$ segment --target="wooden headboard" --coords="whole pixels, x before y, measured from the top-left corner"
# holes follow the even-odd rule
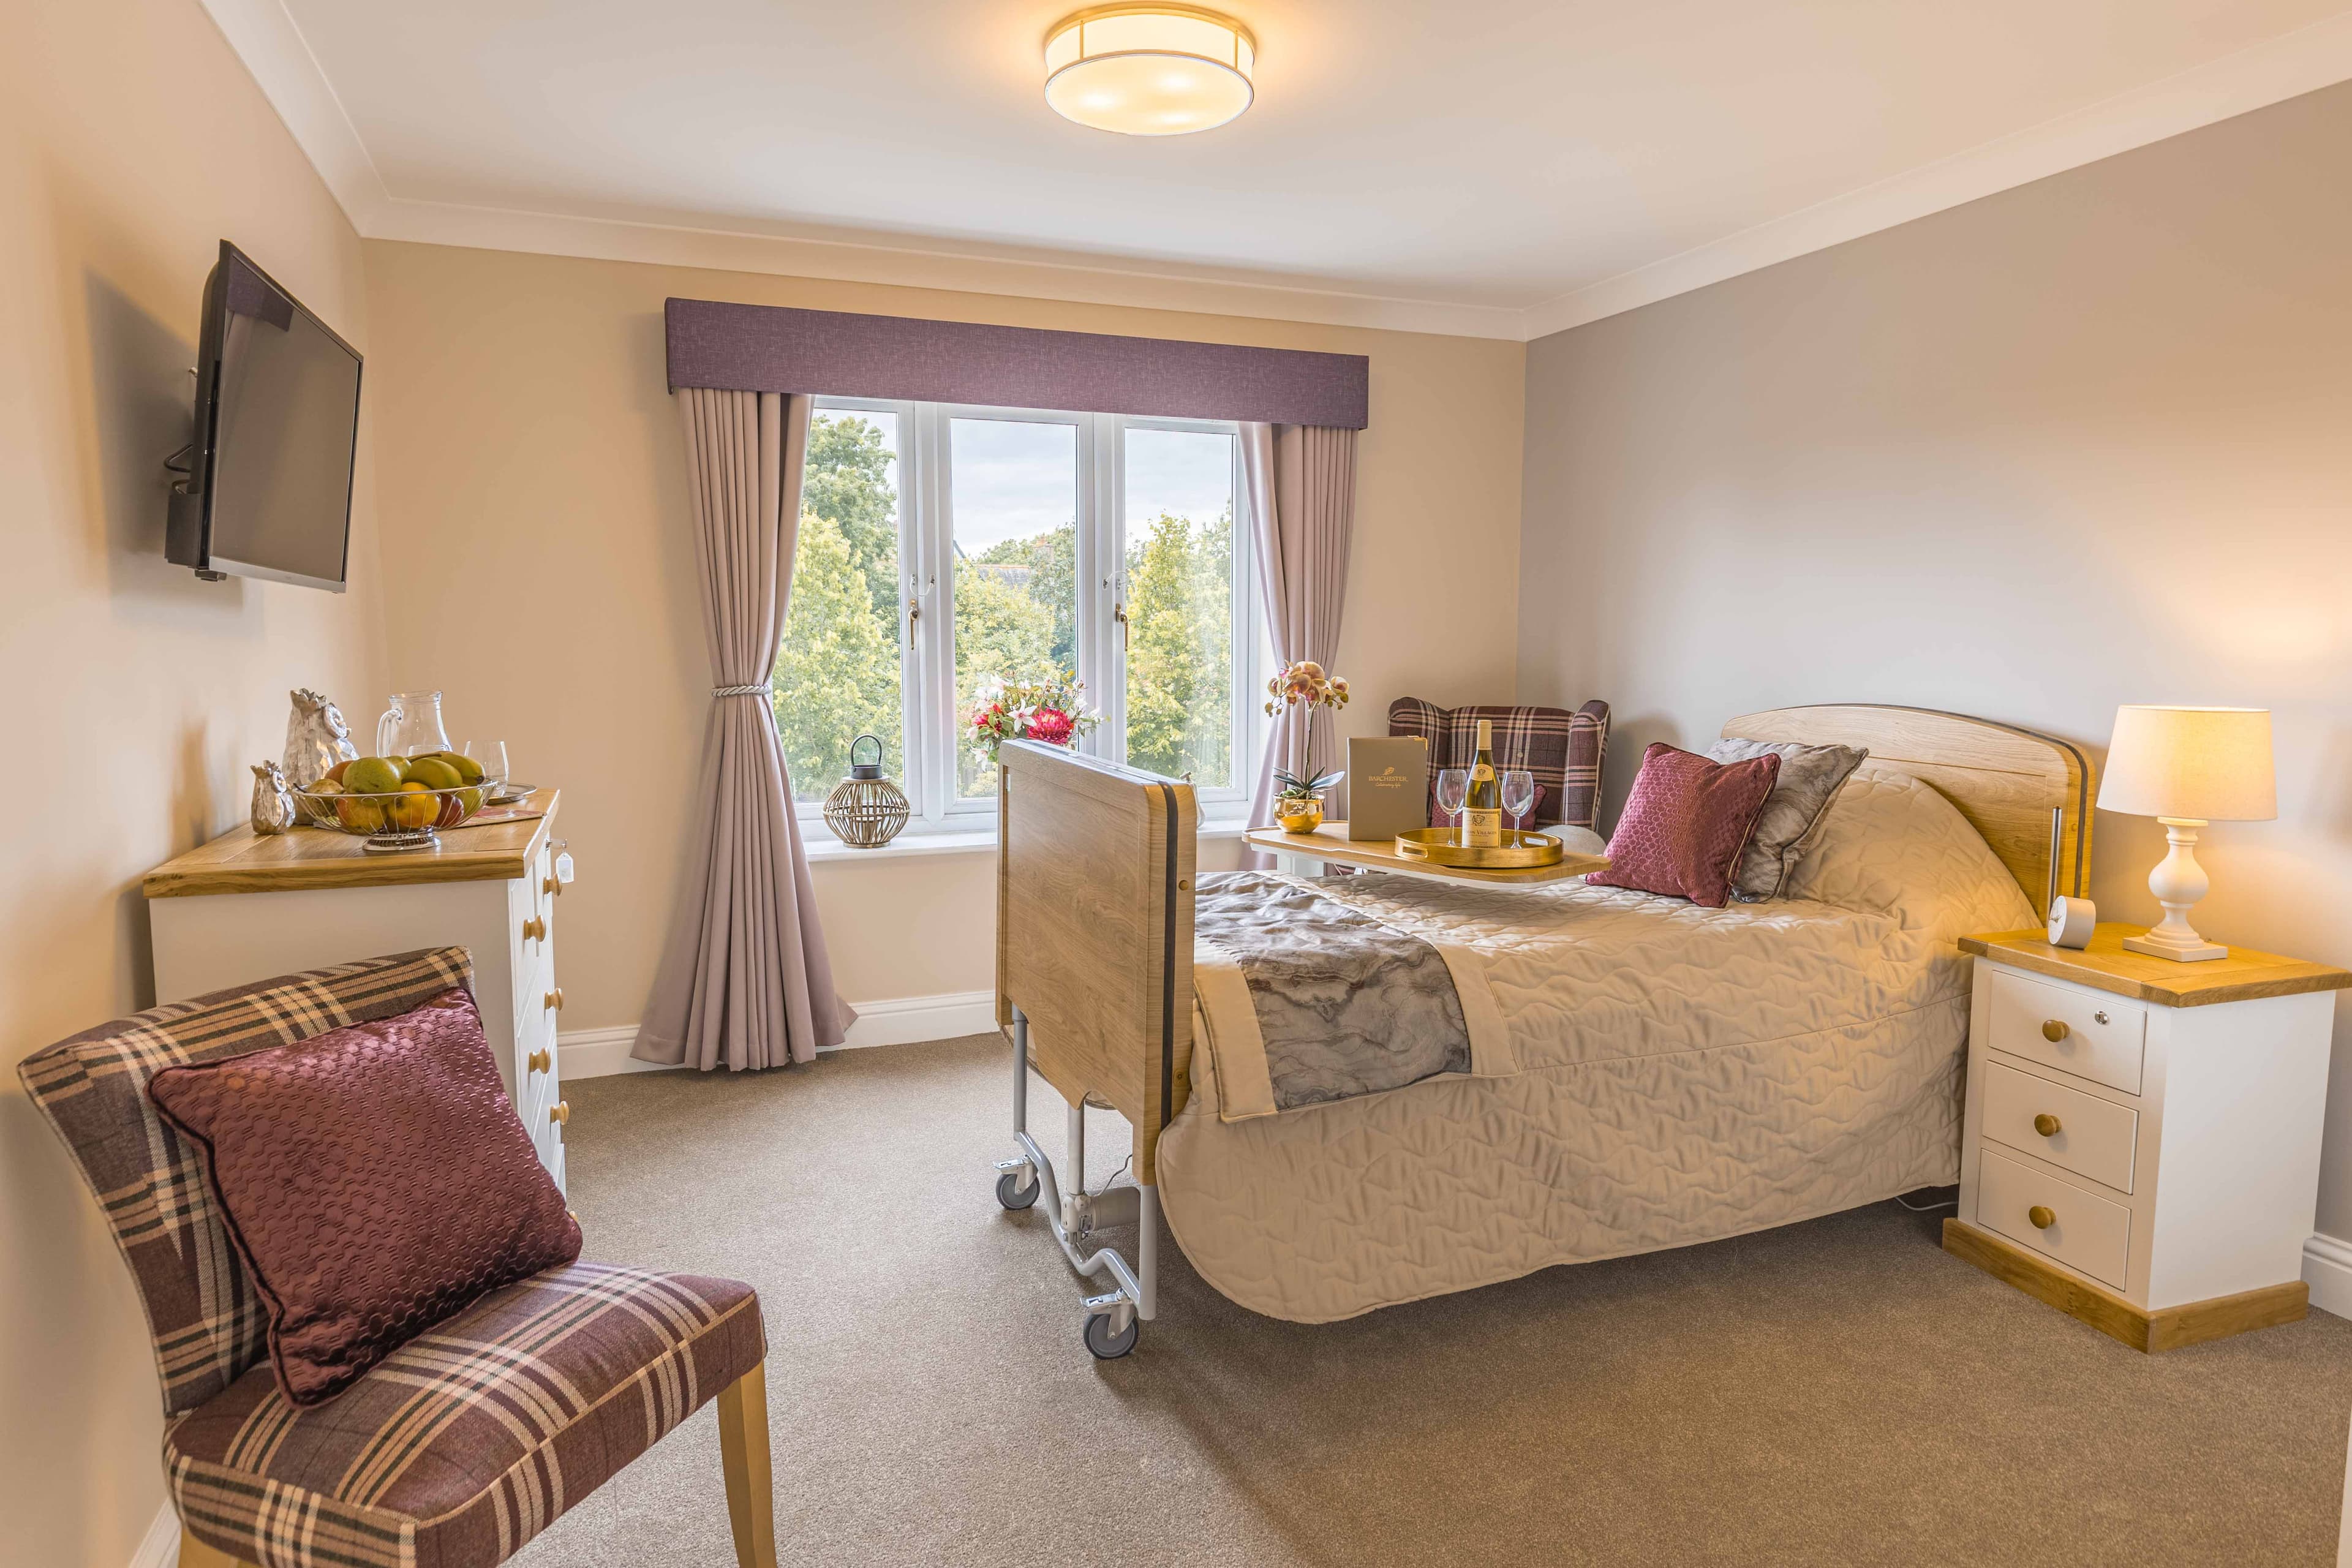
[[[2096,767],[2080,749],[2066,741],[2010,725],[1937,710],[1883,705],[1853,704],[1797,707],[1743,715],[1724,724],[1722,736],[1762,741],[1862,747],[1871,753],[1863,770],[1903,773],[1928,783],[1951,800],[2002,860],[2038,911],[2056,895],[2087,895]]]

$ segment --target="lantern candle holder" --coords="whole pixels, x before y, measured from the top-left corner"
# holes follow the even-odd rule
[[[841,842],[854,847],[879,847],[888,843],[903,829],[909,818],[909,805],[902,791],[882,773],[883,743],[872,733],[858,736],[850,748],[850,773],[828,795],[822,809],[825,822]],[[860,762],[857,750],[869,742],[873,746],[872,761]]]

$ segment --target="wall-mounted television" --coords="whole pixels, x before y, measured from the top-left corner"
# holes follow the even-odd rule
[[[236,574],[342,592],[345,582],[362,356],[226,239],[204,292],[193,440],[169,465],[180,479],[171,490],[165,558],[211,582]]]

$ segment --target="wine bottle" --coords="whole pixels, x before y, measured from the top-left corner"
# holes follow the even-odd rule
[[[1492,754],[1492,722],[1480,720],[1477,729],[1477,749],[1471,771],[1464,820],[1464,846],[1474,848],[1495,848],[1502,846],[1500,792]]]

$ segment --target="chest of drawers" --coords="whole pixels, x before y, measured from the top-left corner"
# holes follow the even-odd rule
[[[541,817],[447,831],[438,847],[397,855],[366,855],[358,837],[306,828],[263,839],[242,826],[150,872],[142,883],[152,924],[156,1001],[160,1004],[310,968],[433,946],[463,946],[472,956],[476,1005],[509,1097],[545,1167],[562,1186],[568,1106],[562,1097],[556,1027],[562,999],[553,956],[561,894],[571,879],[571,857],[554,834],[559,792],[545,789],[530,799]]]
[[[2120,942],[2141,928],[2102,924],[2087,951],[2054,949],[2034,932],[1964,938],[1961,947],[1976,955],[1958,1212],[1945,1226],[1946,1247],[2125,1342],[2150,1352],[2302,1317],[2307,1305],[2300,1262],[2314,1220],[2336,989],[2352,984],[2347,971],[2234,948],[2227,960],[2190,964],[2125,952]]]

